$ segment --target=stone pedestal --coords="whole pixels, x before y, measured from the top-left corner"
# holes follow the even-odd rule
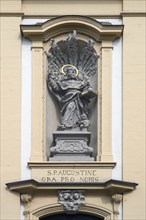
[[[93,153],[93,148],[88,146],[89,145],[91,133],[86,131],[62,131],[58,131],[53,133],[53,137],[54,143],[55,146],[50,148],[50,153],[51,155],[49,159],[51,161],[94,161],[94,158],[92,157]]]

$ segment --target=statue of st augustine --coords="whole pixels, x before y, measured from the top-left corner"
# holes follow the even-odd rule
[[[92,75],[96,73],[97,69],[97,59],[98,57],[93,47],[93,41],[90,39],[88,43],[86,43],[86,47],[82,48],[79,44],[79,42],[76,38],[76,31],[70,34],[66,41],[63,42],[64,44],[62,48],[57,45],[53,39],[52,42],[52,46],[50,51],[47,55],[49,65],[48,70],[47,83],[48,87],[58,99],[61,105],[61,122],[57,129],[64,130],[73,129],[78,127],[80,130],[84,128],[88,128],[90,124],[88,117],[88,104],[92,98],[96,97],[97,93],[92,90],[94,89],[90,86],[90,82],[89,80]]]

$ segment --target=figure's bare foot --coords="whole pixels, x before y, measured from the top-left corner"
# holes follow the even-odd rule
[[[65,130],[65,128],[66,128],[64,124],[62,124],[58,126],[58,130]]]

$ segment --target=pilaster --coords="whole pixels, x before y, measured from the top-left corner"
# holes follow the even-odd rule
[[[43,139],[43,79],[44,81],[43,72],[43,45],[42,41],[32,41],[32,146],[31,161],[43,160],[42,159]]]
[[[101,97],[101,139],[100,154],[101,152],[100,159],[102,161],[111,161],[113,160],[112,151],[112,51],[113,47],[112,45],[112,41],[104,41],[106,40],[102,41],[101,53],[102,57],[101,66],[102,64],[101,71]]]

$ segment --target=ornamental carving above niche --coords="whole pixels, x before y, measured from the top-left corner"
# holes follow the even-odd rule
[[[88,105],[91,100],[97,96],[97,93],[95,92],[90,84],[90,79],[97,71],[97,62],[98,56],[95,51],[94,47],[94,43],[92,39],[89,39],[88,42],[81,43],[81,41],[76,38],[76,31],[73,31],[73,33],[69,34],[68,38],[61,42],[60,46],[56,43],[54,39],[51,40],[51,48],[47,54],[48,64],[48,70],[47,83],[48,89],[52,91],[54,95],[58,99],[61,106],[61,122],[59,126],[58,125],[58,130],[66,130],[79,128],[79,130],[88,129],[90,123],[88,115],[89,115]]]
[[[69,214],[74,214],[78,211],[79,211],[80,206],[85,204],[85,198],[83,194],[86,192],[83,190],[62,190],[64,191],[59,191],[58,193],[58,197],[59,203],[61,203],[64,207],[65,212],[67,212]]]

